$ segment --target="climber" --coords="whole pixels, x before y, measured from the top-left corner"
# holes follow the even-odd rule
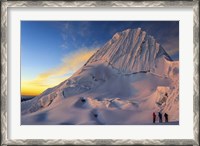
[[[162,123],[162,113],[160,112],[158,112],[159,122]]]
[[[156,115],[154,111],[153,113],[153,123],[155,123],[156,119]]]
[[[165,118],[165,122],[168,122],[168,114],[166,112],[164,115]]]

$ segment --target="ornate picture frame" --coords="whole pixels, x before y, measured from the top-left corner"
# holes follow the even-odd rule
[[[199,1],[104,1],[42,1],[2,1],[1,4],[1,68],[2,66],[1,75],[1,140],[1,145],[57,145],[55,144],[64,145],[78,145],[82,144],[87,145],[123,145],[121,144],[130,145],[178,145],[199,145],[199,69],[198,71],[199,63]],[[130,7],[135,8],[135,7],[152,8],[156,7],[161,8],[166,7],[170,8],[181,7],[189,7],[193,9],[193,71],[194,69],[193,78],[193,131],[194,139],[131,139],[69,139],[9,139],[8,132],[9,134],[8,107],[8,100],[9,92],[8,88],[9,86],[8,82],[9,78],[8,61],[9,56],[8,52],[9,48],[8,36],[9,38],[8,29],[8,10],[15,7],[22,8],[30,8],[32,7],[36,8],[38,7],[42,8],[49,7],[65,8],[72,7],[93,7],[97,8],[110,7],[122,7],[126,8]]]

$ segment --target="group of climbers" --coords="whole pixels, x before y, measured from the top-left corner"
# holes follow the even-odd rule
[[[162,117],[162,113],[160,112],[158,112],[158,117],[159,123],[162,123],[163,122]],[[157,119],[157,114],[156,116],[155,112],[153,112],[153,123],[155,123]],[[166,113],[164,114],[165,122],[168,122],[168,114]]]

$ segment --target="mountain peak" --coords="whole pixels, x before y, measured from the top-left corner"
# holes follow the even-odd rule
[[[106,62],[119,70],[124,73],[132,73],[142,71],[148,71],[152,69],[155,65],[157,60],[161,58],[165,58],[167,60],[172,60],[170,57],[163,48],[155,39],[153,36],[149,35],[144,31],[143,32],[141,28],[136,28],[138,29],[127,29],[121,32],[119,32],[115,33],[111,39],[101,48],[91,57],[87,63],[92,63],[97,61],[102,62]]]

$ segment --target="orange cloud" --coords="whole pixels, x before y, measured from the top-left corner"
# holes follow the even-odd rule
[[[51,69],[45,72],[38,75],[35,79],[31,80],[23,80],[21,83],[21,94],[24,95],[38,95],[48,88],[52,87],[57,85],[68,78],[84,64],[96,51],[97,49],[90,50],[86,49],[82,49],[74,53],[66,55],[62,60],[62,62],[58,67],[54,68]]]

